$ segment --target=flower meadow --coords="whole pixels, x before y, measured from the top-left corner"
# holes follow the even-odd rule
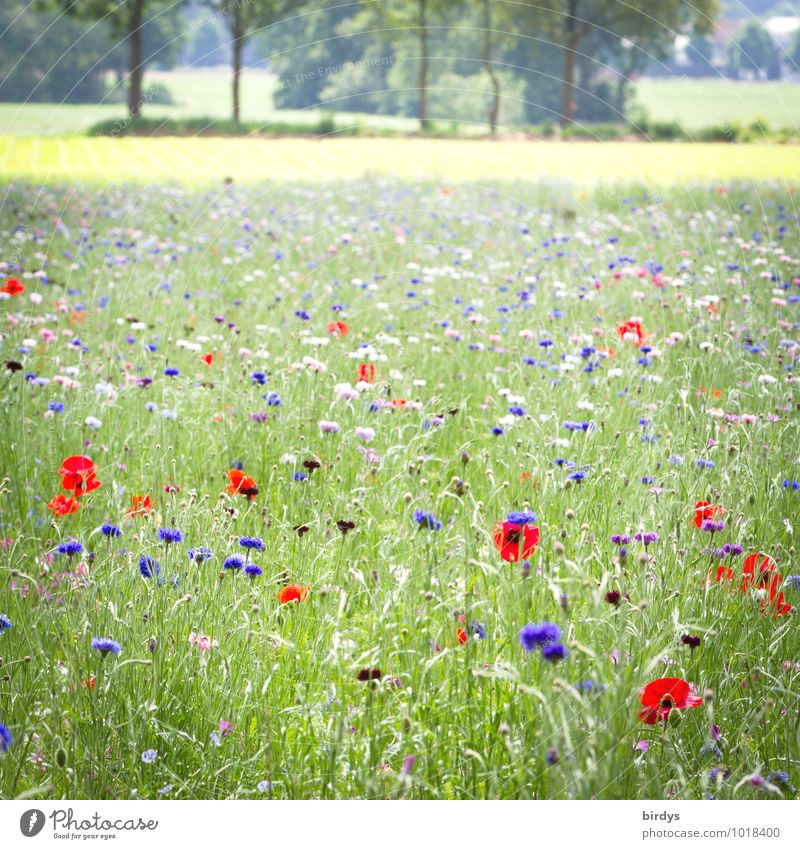
[[[467,798],[788,799],[800,781],[800,573],[795,538],[800,500],[797,378],[800,277],[800,237],[794,194],[782,183],[683,186],[656,196],[641,188],[579,190],[553,184],[400,183],[377,177],[367,182],[241,187],[230,182],[202,191],[169,186],[12,187],[0,211],[3,415],[0,559],[0,795],[4,798]]]

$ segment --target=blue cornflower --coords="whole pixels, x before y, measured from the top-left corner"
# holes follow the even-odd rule
[[[100,530],[101,534],[107,537],[117,537],[121,536],[121,529],[117,526],[112,524],[106,523],[101,526]]]
[[[91,649],[101,652],[104,656],[109,653],[117,655],[121,652],[121,648],[120,644],[109,638],[98,638],[96,637],[91,640]]]
[[[82,552],[83,550],[83,546],[78,540],[69,540],[69,541],[59,544],[57,548],[57,552],[71,557]]]
[[[7,752],[13,742],[13,737],[8,727],[2,723],[0,723],[0,752]]]
[[[169,377],[178,376],[180,373],[179,369],[172,367],[164,369],[164,375]]]
[[[0,634],[12,628],[12,623],[10,619],[4,614],[0,614]]]
[[[595,682],[591,680],[578,681],[573,687],[580,692],[588,693],[597,692],[603,692],[607,689],[605,684]]]
[[[267,377],[265,373],[261,372],[253,372],[251,375],[251,383],[254,384],[263,385],[267,382]]]
[[[528,524],[535,524],[537,521],[537,516],[533,511],[527,510],[525,511],[512,511],[507,514],[507,521],[511,524],[520,526]]]
[[[586,477],[586,471],[577,471],[572,473],[568,477],[568,479],[576,482],[580,483],[584,481]]]
[[[714,743],[707,743],[702,746],[699,751],[699,755],[711,755],[714,759],[719,760],[722,758],[722,752],[718,746]]]
[[[223,564],[223,568],[227,570],[241,570],[245,565],[245,559],[239,555],[233,555],[233,556],[226,558]]]
[[[273,392],[268,395],[267,400],[267,407],[276,407],[281,406],[282,402],[279,396],[276,392]]]
[[[789,773],[782,771],[775,771],[768,774],[766,779],[768,783],[775,785],[776,784],[784,785],[789,789],[791,793],[795,793],[796,791],[795,787],[791,784],[791,779]]]
[[[212,558],[213,554],[211,550],[200,545],[199,547],[193,548],[188,551],[188,558],[194,562],[201,563],[206,561]]]
[[[730,774],[730,770],[724,767],[713,767],[708,774],[708,780],[712,783],[716,783],[718,778],[721,772],[721,777],[723,781],[727,780]]]
[[[263,570],[255,564],[249,564],[245,567],[244,572],[251,578],[255,578],[263,574]]]
[[[786,489],[791,488],[792,491],[797,491],[800,487],[800,482],[793,480],[784,479],[783,484],[783,488]]]
[[[542,657],[547,661],[551,663],[556,663],[567,658],[570,655],[569,651],[565,645],[561,643],[556,643],[552,644],[549,644],[542,647]]]
[[[483,640],[487,638],[487,632],[483,624],[477,620],[472,620],[469,624],[469,632],[475,635],[478,639]]]
[[[715,464],[712,460],[703,458],[696,459],[696,466],[699,468],[713,468]]]
[[[522,646],[527,652],[531,652],[543,646],[557,641],[561,635],[561,630],[559,626],[550,622],[543,622],[539,624],[533,624],[531,623],[524,625],[519,634],[519,639]]]
[[[57,414],[63,414],[65,411],[65,406],[63,402],[50,402],[48,405],[48,409],[53,412]]]
[[[500,436],[504,434],[504,432],[502,428],[496,426],[492,428],[492,434],[496,436]]]
[[[791,587],[794,589],[800,588],[800,575],[790,575],[786,577],[785,582],[787,587]]]
[[[264,544],[261,538],[257,537],[253,537],[241,536],[238,541],[239,546],[246,549],[263,550]]]
[[[307,311],[303,310],[295,310],[294,315],[302,320],[307,321],[311,319],[310,315]]]
[[[642,542],[646,545],[652,544],[658,542],[660,536],[655,532],[638,532],[634,535],[634,539],[639,542]]]
[[[308,480],[308,475],[296,471],[293,475],[293,480],[296,482],[304,482]]]
[[[141,759],[144,764],[151,764],[157,759],[158,755],[157,751],[152,749],[148,749],[141,754]]]
[[[442,522],[436,518],[432,512],[419,509],[414,511],[413,517],[415,522],[422,528],[433,530],[440,530],[442,527]]]
[[[671,455],[668,459],[668,463],[674,466],[678,466],[683,464],[683,457],[679,455]]]
[[[143,555],[139,560],[139,569],[142,576],[148,579],[151,578],[160,573],[160,563],[147,555]]]
[[[508,406],[508,412],[513,415],[521,417],[525,415],[525,409],[520,406]]]
[[[159,539],[167,544],[174,543],[180,543],[183,539],[182,533],[179,529],[167,528],[160,528],[157,534]]]
[[[271,788],[271,783],[266,780],[261,780],[257,785],[257,790],[262,793],[268,792]]]
[[[655,482],[655,478],[650,476],[643,476],[641,479],[641,483],[645,485],[650,485],[654,483]]]

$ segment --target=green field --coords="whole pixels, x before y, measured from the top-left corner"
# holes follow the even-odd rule
[[[196,183],[218,182],[227,176],[242,182],[268,181],[326,181],[341,178],[360,178],[387,173],[403,178],[438,178],[458,181],[480,179],[568,181],[575,184],[622,181],[658,186],[698,181],[777,180],[788,184],[800,180],[800,146],[663,143],[606,143],[354,138],[329,139],[159,138],[0,137],[0,179],[56,182],[69,179],[104,182],[169,180]]]
[[[636,103],[643,106],[652,120],[681,122],[690,132],[731,122],[745,125],[760,117],[772,128],[797,132],[800,112],[800,83],[755,83],[726,80],[643,79],[635,84]],[[230,77],[224,69],[147,72],[144,88],[144,115],[161,118],[207,117],[211,119],[228,119],[231,111]],[[41,136],[83,133],[96,123],[111,119],[125,120],[126,110],[122,102],[94,105],[56,104],[5,104],[0,104],[0,133]],[[276,83],[274,75],[258,70],[247,70],[242,77],[242,120],[262,123],[266,132],[272,122],[316,123],[324,113],[320,110],[276,110],[271,99]],[[378,129],[386,128],[409,132],[418,128],[416,119],[336,112],[338,126],[361,125]],[[485,125],[461,123],[460,133],[484,133]],[[167,92],[173,104],[158,103]]]
[[[143,88],[143,113],[150,117],[167,118],[206,117],[213,119],[228,119],[231,114],[231,86],[229,73],[219,70],[182,70],[178,72],[147,72]],[[88,104],[20,104],[0,103],[0,133],[29,136],[45,136],[84,133],[97,122],[112,119],[125,120],[127,112],[124,103]],[[271,122],[316,123],[324,113],[320,110],[276,110],[271,101],[276,82],[274,75],[259,70],[248,70],[243,74],[241,87],[242,121],[263,122],[263,130],[268,133]],[[416,130],[418,122],[413,119],[337,112],[337,123],[343,127],[349,123],[407,131]],[[168,104],[158,102],[168,92],[173,102]]]
[[[751,82],[704,78],[700,79],[643,79],[636,84],[635,101],[644,107],[650,119],[660,121],[679,121],[689,132],[730,123],[745,125],[762,118],[771,129],[781,129],[800,134],[800,84],[785,82]]]

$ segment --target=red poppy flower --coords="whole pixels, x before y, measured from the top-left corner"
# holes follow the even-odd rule
[[[457,638],[459,644],[465,644],[468,639],[467,633],[464,628],[457,628]]]
[[[540,534],[539,527],[531,524],[519,525],[505,521],[497,523],[494,527],[494,542],[503,560],[507,562],[515,562],[527,559],[533,555],[539,543]]]
[[[227,492],[233,495],[240,494],[245,496],[252,500],[258,493],[256,482],[242,471],[237,469],[232,469],[227,473],[230,483],[227,488]]]
[[[201,361],[205,363],[207,366],[211,366],[214,358],[214,353],[206,353],[200,357]]]
[[[132,507],[126,511],[126,515],[130,516],[134,516],[145,513],[150,513],[153,505],[149,495],[134,495],[132,498]]]
[[[72,514],[78,511],[79,507],[79,503],[77,499],[72,497],[68,498],[63,494],[60,493],[48,502],[48,508],[58,516],[62,516]]]
[[[58,473],[62,479],[61,483],[63,488],[74,492],[75,497],[79,498],[83,495],[100,487],[102,483],[96,478],[94,462],[88,457],[80,455],[73,455],[64,460]]]
[[[305,601],[309,594],[311,588],[308,586],[303,586],[295,584],[290,584],[280,590],[277,596],[278,600],[282,604]]]
[[[358,377],[359,382],[373,383],[375,378],[375,368],[374,364],[364,363],[359,366]]]
[[[731,582],[734,577],[734,571],[732,568],[721,565],[717,567],[716,574],[713,573],[713,569],[709,574],[709,577],[716,582],[720,582],[724,581]]]
[[[22,293],[26,287],[16,278],[9,278],[0,291],[13,297]]]
[[[638,718],[651,725],[661,720],[666,721],[674,708],[678,710],[698,706],[703,702],[702,698],[697,696],[692,685],[679,678],[662,678],[651,682],[640,690],[638,696],[643,706]]]
[[[697,501],[695,508],[694,523],[697,528],[702,528],[703,521],[718,518],[725,514],[725,509],[708,503],[704,501]]]
[[[327,324],[326,329],[329,334],[340,337],[343,337],[347,335],[349,331],[349,327],[345,322],[335,321]]]
[[[793,607],[785,601],[784,593],[780,589],[784,579],[782,574],[778,571],[776,563],[769,556],[759,553],[749,554],[744,562],[742,591],[746,592],[751,588],[765,591],[765,595],[760,604],[762,610],[770,609],[777,616],[786,615],[793,612]]]
[[[768,603],[765,599],[761,603],[762,610],[766,610],[768,608],[777,616],[787,615],[795,611],[792,605],[785,601],[785,597],[783,592],[779,592],[773,598],[772,594]]]
[[[642,345],[646,336],[641,326],[640,322],[630,320],[624,322],[617,327],[617,334],[624,340],[627,334],[632,334],[636,337],[633,341],[635,346],[638,347]]]
[[[745,592],[752,586],[758,589],[767,589],[775,574],[777,574],[777,566],[774,560],[770,557],[761,553],[752,553],[745,558],[743,572],[742,591]]]

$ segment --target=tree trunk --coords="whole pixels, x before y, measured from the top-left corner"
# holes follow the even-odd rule
[[[491,0],[484,0],[484,29],[485,33],[484,52],[484,64],[492,85],[493,95],[488,114],[488,120],[491,136],[496,135],[500,103],[500,80],[492,64],[493,42],[493,37],[491,13]]]
[[[129,82],[128,95],[128,104],[129,116],[133,119],[139,117],[142,105],[142,81],[143,75],[142,52],[142,28],[145,0],[133,0],[130,14],[128,31],[129,45],[130,49],[128,75]]]
[[[240,84],[242,56],[245,39],[241,17],[241,9],[238,2],[233,7],[231,28],[233,45],[232,58],[233,73],[232,78],[232,117],[234,122],[239,123],[240,119]]]
[[[565,127],[573,124],[576,110],[574,84],[576,57],[576,52],[579,41],[578,25],[576,20],[579,0],[569,0],[567,14],[565,20],[565,32],[564,59],[562,89],[561,126]]]
[[[419,0],[420,26],[419,30],[420,44],[420,54],[419,103],[419,113],[420,127],[423,132],[430,128],[430,124],[427,114],[427,94],[428,64],[429,60],[428,51],[427,10],[427,0]]]
[[[626,74],[622,73],[618,79],[616,96],[617,104],[616,108],[619,115],[619,120],[624,120],[625,116],[625,107],[626,93],[628,78]]]

